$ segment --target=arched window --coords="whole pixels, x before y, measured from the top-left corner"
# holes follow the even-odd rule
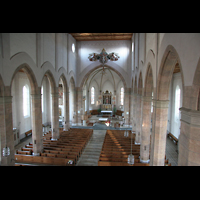
[[[93,86],[91,89],[91,104],[94,104],[95,90]]]
[[[72,47],[72,51],[74,54],[75,50],[75,44],[73,42]]]
[[[177,121],[181,120],[179,118],[179,113],[180,103],[180,99],[181,91],[179,86],[177,85],[175,93],[175,120]]]
[[[43,101],[44,103],[43,91],[43,87],[42,85],[41,92],[41,96],[42,94],[41,98],[41,102],[42,112],[44,112],[44,108]]]
[[[24,117],[29,117],[30,115],[30,102],[29,93],[29,89],[28,85],[24,85],[26,86],[23,86],[23,113]]]
[[[124,89],[125,88],[121,87],[120,96],[120,105],[123,105],[124,99]]]

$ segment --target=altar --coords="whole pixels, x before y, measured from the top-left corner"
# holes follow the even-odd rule
[[[103,115],[109,115],[109,113],[112,117],[112,110],[102,110],[101,113]]]

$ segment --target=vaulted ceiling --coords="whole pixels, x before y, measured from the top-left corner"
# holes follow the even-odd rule
[[[89,89],[92,85],[93,81],[96,81],[97,85],[98,83],[99,89],[100,90],[104,89],[103,88],[103,86],[106,81],[110,81],[112,83],[114,91],[115,89],[116,91],[119,81],[121,81],[121,79],[118,74],[111,69],[110,69],[106,67],[105,67],[103,71],[103,68],[99,68],[95,70],[91,73],[87,79],[85,85],[87,82]],[[105,92],[104,90],[103,92]]]
[[[68,33],[70,34],[78,41],[90,41],[107,40],[131,40],[133,33]]]

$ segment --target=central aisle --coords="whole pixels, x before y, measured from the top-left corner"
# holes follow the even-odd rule
[[[77,166],[98,166],[98,162],[102,147],[106,133],[106,130],[93,130],[93,136],[92,134],[91,138],[88,143],[80,157],[76,165]]]

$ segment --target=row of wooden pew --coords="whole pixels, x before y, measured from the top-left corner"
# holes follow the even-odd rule
[[[107,131],[104,142],[102,148],[98,163],[98,166],[149,166],[149,164],[144,163],[140,163],[139,154],[140,156],[140,145],[135,145],[135,134],[132,135],[132,153],[134,156],[134,164],[130,165],[127,163],[128,157],[131,153],[131,131],[129,131],[129,136],[127,137],[124,136],[124,131],[120,130],[107,130]]]
[[[56,141],[52,141],[51,138],[52,137],[51,132],[48,133],[43,136],[43,152],[40,153],[40,156],[33,156],[32,153],[33,145],[34,144],[30,143],[24,147],[21,148],[21,150],[17,150],[15,155],[15,159],[18,164],[15,164],[21,166],[20,162],[25,164],[23,165],[31,164],[29,163],[35,164],[37,163],[42,164],[68,166],[74,166],[76,163],[86,145],[90,138],[94,130],[90,129],[69,129],[71,130],[67,132],[63,131],[60,131],[60,138]]]
[[[149,166],[149,164],[147,163],[141,163],[139,158],[140,154],[140,145],[135,145],[135,136],[134,132],[133,135],[130,130],[127,138],[124,135],[124,131],[120,130],[107,130],[101,153],[99,158],[98,165],[99,166]],[[134,156],[134,163],[133,165],[129,165],[127,161],[128,161],[128,157],[131,153],[131,133],[132,135],[132,153]],[[165,166],[171,166],[171,163],[169,163],[165,155]]]

